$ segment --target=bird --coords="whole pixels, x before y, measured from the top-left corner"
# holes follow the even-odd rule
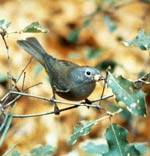
[[[72,62],[67,60],[63,60],[55,58],[51,55],[46,52],[38,40],[34,37],[29,37],[24,40],[17,40],[17,44],[27,52],[34,58],[42,65],[43,65],[49,77],[50,84],[52,89],[53,96],[51,96],[55,99],[56,99],[55,94],[67,100],[74,101],[82,101],[80,100],[90,101],[86,98],[92,93],[95,88],[97,82],[104,79],[103,75],[100,72],[97,68],[90,66],[81,66]]]

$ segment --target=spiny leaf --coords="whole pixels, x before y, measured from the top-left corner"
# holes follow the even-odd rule
[[[98,121],[82,121],[74,127],[74,133],[70,138],[68,142],[69,145],[72,145],[77,139],[78,138],[81,136],[83,136],[89,134],[91,129],[97,122]]]
[[[24,28],[23,31],[23,32],[28,33],[30,32],[35,33],[47,33],[48,31],[48,30],[42,27],[39,23],[40,22],[34,22]]]
[[[144,99],[145,95],[145,93],[143,91],[135,89],[133,86],[133,82],[130,81],[126,79],[121,76],[117,77],[117,78],[113,76],[109,71],[108,74],[108,87],[110,87],[115,95],[118,102],[123,102],[128,110],[133,114],[136,115],[141,115],[145,116],[146,114],[146,108]]]
[[[50,156],[52,153],[54,149],[55,148],[50,145],[44,145],[46,146],[39,145],[39,147],[37,147],[31,150],[31,152],[30,152],[32,156]]]
[[[139,152],[142,153],[146,152],[148,149],[148,147],[150,152],[150,143],[148,142],[135,142],[133,143],[132,143]]]
[[[109,151],[102,156],[129,156],[127,155],[132,156],[130,155],[135,156],[136,156],[140,155],[139,150],[138,152],[134,146],[129,144],[126,138],[127,138],[128,132],[127,130],[123,128],[116,124],[111,124],[113,125],[109,125],[111,126],[106,130],[105,137],[107,141],[109,149]]]
[[[122,111],[118,114],[126,120],[129,121],[132,119],[132,114],[126,109],[122,109]],[[109,103],[109,104],[106,108],[106,110],[109,110],[110,112],[114,112],[120,109],[120,105],[115,104],[113,103]]]
[[[86,153],[91,154],[98,154],[99,155],[107,152],[108,150],[108,146],[106,142],[106,140],[102,139],[100,140],[96,140],[98,141],[92,140],[84,142],[83,142],[80,144],[83,149],[84,149]]]
[[[125,41],[122,43],[126,46],[134,46],[134,45],[139,47],[140,49],[145,50],[150,50],[150,33],[145,32],[144,30],[140,30],[138,33],[138,34],[135,39],[134,39],[130,41]]]
[[[12,152],[11,156],[20,156],[20,152],[16,150]]]

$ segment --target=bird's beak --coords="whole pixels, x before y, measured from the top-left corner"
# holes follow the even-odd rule
[[[93,77],[94,81],[97,81],[95,82],[106,79],[102,76],[103,75],[98,74]]]

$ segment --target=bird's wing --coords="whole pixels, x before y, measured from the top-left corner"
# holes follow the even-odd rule
[[[57,92],[62,92],[66,93],[70,91],[70,89],[65,86],[62,86],[61,84],[61,89],[60,89],[55,85],[53,85],[53,89]],[[60,88],[60,83],[59,86]]]
[[[50,79],[51,85],[54,90],[58,92],[69,92],[71,89],[72,84],[72,80],[70,78],[69,74],[72,69],[78,66],[78,65],[75,64],[71,62],[62,60],[55,60],[57,61],[52,64],[51,59],[47,57],[43,59],[45,59],[45,67]]]

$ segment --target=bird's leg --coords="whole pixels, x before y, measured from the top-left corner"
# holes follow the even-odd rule
[[[54,103],[54,109],[55,115],[59,115],[60,113],[59,107],[58,107],[56,102],[55,93],[54,89],[52,90],[53,92],[53,96],[51,101]]]

